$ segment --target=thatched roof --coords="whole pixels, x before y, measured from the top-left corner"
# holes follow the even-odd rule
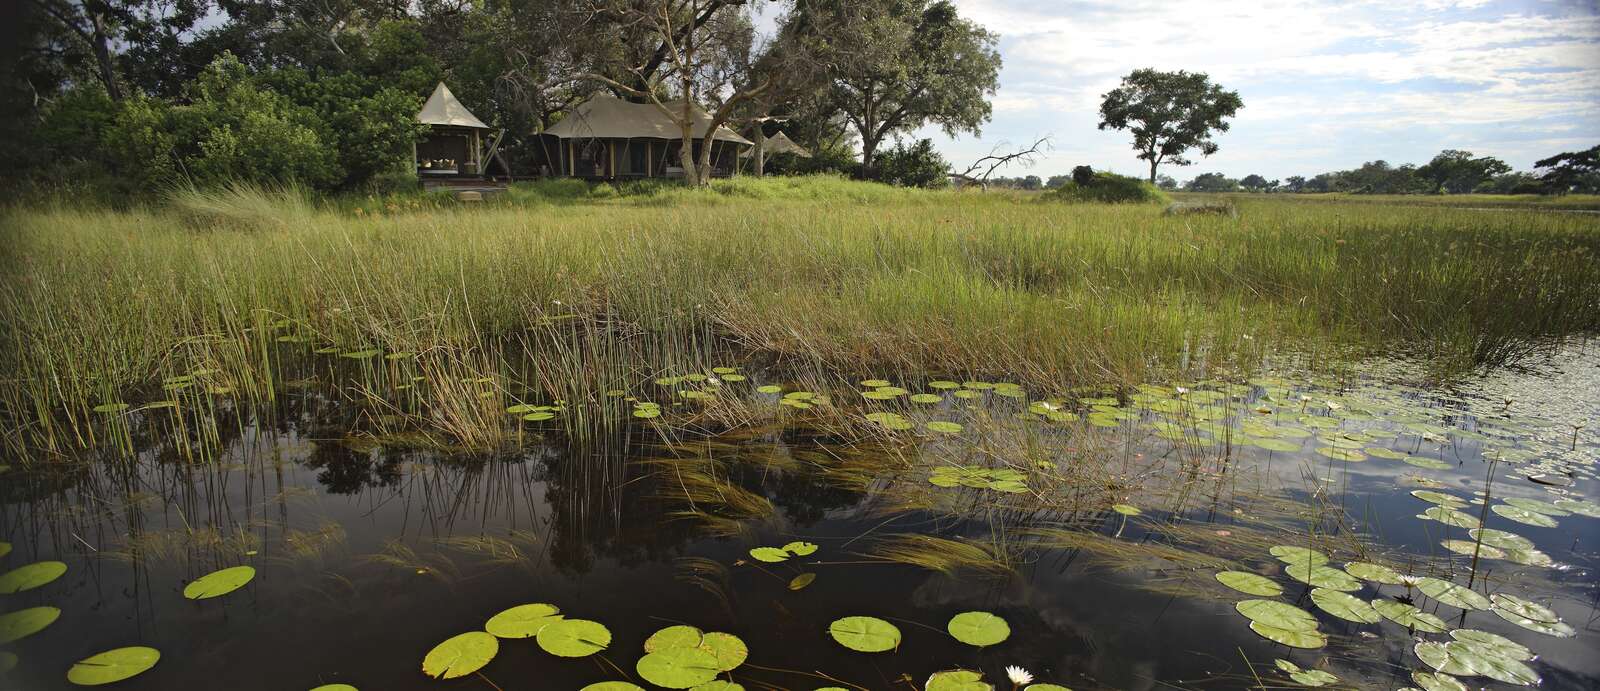
[[[453,94],[444,83],[440,82],[417,115],[417,122],[430,125],[442,125],[489,129],[489,127],[471,113]]]
[[[679,126],[655,105],[633,103],[600,93],[576,107],[544,133],[563,138],[639,138],[680,139],[682,135]],[[699,107],[694,107],[692,112],[695,122],[692,132],[695,138],[704,137],[712,117]],[[753,143],[724,126],[719,126],[714,135],[714,140],[748,145]],[[675,113],[681,112],[682,102],[671,102],[664,104]]]
[[[765,155],[773,155],[785,153],[790,153],[800,157],[809,158],[811,153],[791,140],[784,132],[780,131],[766,138],[763,145]],[[753,154],[753,150],[741,152],[740,156],[748,156]]]

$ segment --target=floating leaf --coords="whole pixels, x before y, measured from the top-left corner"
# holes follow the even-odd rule
[[[1513,521],[1537,527],[1554,528],[1558,526],[1557,522],[1548,515],[1505,504],[1496,504],[1490,508],[1496,514]]]
[[[110,684],[130,678],[151,669],[160,659],[160,652],[154,648],[137,646],[114,649],[91,656],[75,663],[67,672],[67,680],[75,685],[86,686]]]
[[[715,679],[719,671],[716,658],[711,652],[697,648],[675,647],[647,654],[636,663],[636,671],[640,676],[654,685],[674,689],[685,689],[709,682]]]
[[[499,640],[487,632],[474,631],[454,636],[435,646],[425,657],[422,664],[423,674],[436,679],[450,679],[472,674],[486,665],[498,654]]]
[[[684,625],[675,625],[658,630],[647,639],[644,644],[644,650],[648,653],[679,647],[695,648],[700,647],[704,639],[704,633],[696,627]]]
[[[1125,516],[1136,516],[1141,515],[1142,511],[1138,508],[1128,504],[1119,503],[1112,505],[1111,509],[1116,512]]]
[[[749,550],[749,555],[759,561],[770,563],[776,563],[786,561],[791,557],[790,553],[782,549],[773,547],[759,547]]]
[[[1248,599],[1236,603],[1235,607],[1238,612],[1252,621],[1276,628],[1297,631],[1310,631],[1316,629],[1317,621],[1314,615],[1300,608],[1278,601],[1259,599]]]
[[[617,681],[606,681],[587,685],[579,691],[646,691],[643,688],[629,682]]]
[[[328,684],[312,688],[310,691],[359,691],[356,686],[340,683]]]
[[[1383,617],[1403,626],[1431,633],[1442,633],[1448,629],[1448,625],[1436,616],[1421,610],[1412,605],[1392,600],[1376,600],[1371,604]]]
[[[1412,673],[1412,680],[1424,691],[1467,691],[1467,687],[1454,677],[1443,673],[1417,671]]]
[[[1315,587],[1310,594],[1311,599],[1319,608],[1333,616],[1353,622],[1372,624],[1380,621],[1380,615],[1369,603],[1345,592]]]
[[[1452,508],[1441,506],[1435,506],[1427,509],[1417,517],[1437,521],[1446,525],[1470,529],[1479,527],[1480,523],[1477,517]]]
[[[1283,593],[1282,587],[1277,583],[1263,576],[1253,573],[1238,571],[1224,571],[1216,574],[1214,578],[1224,585],[1234,590],[1247,594],[1265,597],[1271,597]]]
[[[1449,632],[1450,636],[1456,640],[1470,643],[1493,650],[1495,655],[1509,659],[1525,661],[1534,659],[1534,654],[1530,649],[1503,636],[1489,632],[1473,629],[1456,629]]]
[[[1478,610],[1489,609],[1491,602],[1488,598],[1466,587],[1436,578],[1430,577],[1423,577],[1417,586],[1423,593],[1442,603],[1463,609],[1472,610]]]
[[[925,684],[924,691],[992,691],[993,686],[982,680],[982,673],[968,670],[950,670],[933,673]]]
[[[729,633],[717,632],[705,633],[700,649],[710,652],[715,659],[717,670],[723,672],[730,671],[741,665],[748,657],[748,646],[739,638]]]
[[[1327,641],[1326,635],[1314,630],[1297,630],[1285,629],[1264,624],[1258,621],[1253,621],[1249,625],[1250,629],[1263,637],[1278,643],[1292,647],[1306,649],[1314,649],[1323,647]]]
[[[805,588],[815,581],[816,577],[815,573],[806,572],[798,575],[793,578],[788,585],[789,589],[797,591]]]
[[[692,687],[689,691],[745,691],[742,685],[729,681],[719,679]]]
[[[1289,675],[1290,679],[1301,685],[1309,687],[1319,687],[1338,682],[1338,677],[1332,674],[1322,670],[1303,670]]]
[[[956,434],[961,432],[963,428],[960,424],[946,421],[930,421],[925,426],[928,430],[947,434]]]
[[[1402,583],[1401,575],[1393,569],[1383,565],[1366,562],[1350,562],[1345,565],[1346,572],[1361,579],[1382,584],[1398,584]]]
[[[1466,556],[1472,556],[1476,554],[1481,557],[1492,559],[1501,559],[1506,557],[1505,552],[1498,548],[1487,545],[1483,545],[1474,541],[1455,539],[1442,540],[1440,545],[1453,552]]]
[[[1467,641],[1453,641],[1445,645],[1450,660],[1467,669],[1471,674],[1488,677],[1508,684],[1534,686],[1540,684],[1541,678],[1532,668],[1520,661],[1497,654],[1496,648]]]
[[[901,637],[899,629],[889,622],[874,617],[852,616],[836,620],[830,624],[829,632],[835,641],[847,648],[861,652],[881,652],[893,649],[899,644]]]
[[[756,392],[764,394],[777,394],[782,392],[782,387],[777,385],[764,385],[756,388]]]
[[[19,567],[0,576],[0,594],[12,594],[40,587],[56,580],[67,571],[67,565],[59,561],[41,561]]]
[[[1004,619],[989,612],[971,611],[955,615],[947,624],[947,631],[959,641],[974,646],[983,647],[997,644],[1007,639],[1010,634],[1010,627]]]
[[[1467,505],[1465,501],[1456,496],[1431,490],[1412,490],[1411,495],[1426,502],[1442,506],[1457,508]]]
[[[535,637],[543,627],[561,618],[558,607],[542,603],[533,603],[511,607],[491,617],[485,624],[485,631],[499,638],[518,639]]]
[[[1071,689],[1055,684],[1043,683],[1041,684],[1031,684],[1022,691],[1072,691]]]
[[[42,606],[24,609],[0,615],[0,644],[6,644],[34,634],[52,624],[60,615],[60,610],[54,607]]]
[[[1554,503],[1531,499],[1514,497],[1502,499],[1505,504],[1528,511],[1555,517],[1569,516],[1573,513],[1563,508]]]
[[[801,541],[795,541],[786,544],[780,549],[796,556],[808,556],[816,552],[818,548],[817,544]]]
[[[944,390],[955,389],[960,388],[960,384],[954,381],[942,380],[935,380],[928,383],[929,388]]]
[[[1586,500],[1579,500],[1568,498],[1554,500],[1553,505],[1561,509],[1572,513],[1594,518],[1600,518],[1600,503]]]
[[[209,599],[230,593],[244,586],[254,578],[256,571],[252,566],[237,566],[219,570],[201,577],[190,583],[183,590],[184,597],[193,600]]]
[[[540,629],[537,635],[538,645],[547,652],[562,657],[584,657],[605,649],[611,642],[611,633],[605,626],[597,622],[581,619],[563,619],[551,623]]]
[[[1361,581],[1336,567],[1326,565],[1310,566],[1303,563],[1291,563],[1285,569],[1285,574],[1297,580],[1317,588],[1323,588],[1351,592],[1359,590],[1363,587]]]
[[[927,404],[939,403],[944,400],[942,396],[936,394],[924,393],[919,393],[911,396],[909,400],[916,403]]]
[[[1468,530],[1469,535],[1487,545],[1508,550],[1523,550],[1532,551],[1536,549],[1533,542],[1519,535],[1502,530],[1484,528]]]
[[[1279,545],[1270,548],[1269,553],[1280,561],[1290,564],[1303,564],[1320,565],[1328,563],[1329,559],[1325,554],[1309,548],[1285,545]]]

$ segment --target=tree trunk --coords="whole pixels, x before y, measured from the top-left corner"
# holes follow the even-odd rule
[[[875,152],[880,142],[875,139],[863,137],[862,148],[862,157],[863,177],[870,177],[870,173],[875,159]]]
[[[1158,160],[1152,159],[1150,163],[1149,182],[1153,185],[1157,185],[1157,172]]]
[[[108,96],[115,102],[119,102],[124,98],[117,80],[111,51],[104,31],[102,19],[98,13],[88,12],[94,41],[92,45],[101,79],[107,91]]]
[[[765,137],[763,129],[758,121],[755,131],[755,145],[753,154],[754,162],[754,175],[759,178],[764,176],[765,153],[764,150]]]

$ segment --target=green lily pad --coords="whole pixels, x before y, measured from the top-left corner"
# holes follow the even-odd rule
[[[788,586],[790,590],[800,590],[809,586],[816,578],[816,574],[808,572],[795,576],[790,582]]]
[[[1137,516],[1143,514],[1140,509],[1130,504],[1118,503],[1111,506],[1112,510],[1125,516]]]
[[[24,609],[0,615],[0,644],[6,644],[34,634],[52,624],[60,616],[60,610],[54,607],[42,606]]]
[[[1442,633],[1449,628],[1447,624],[1436,616],[1430,613],[1424,612],[1412,605],[1392,600],[1374,600],[1372,605],[1383,617],[1403,626],[1430,633]]]
[[[893,624],[878,618],[862,616],[852,616],[836,620],[830,624],[829,632],[835,641],[847,648],[861,652],[881,652],[891,650],[898,646],[901,639],[901,632]]]
[[[1280,594],[1284,591],[1279,584],[1263,576],[1253,573],[1238,571],[1226,571],[1215,574],[1216,580],[1229,588],[1246,594],[1264,597],[1272,597]]]
[[[1393,569],[1384,565],[1367,562],[1350,562],[1345,565],[1346,572],[1361,579],[1380,584],[1398,584],[1402,582],[1401,575]]]
[[[1023,691],[1072,691],[1070,688],[1054,684],[1044,683],[1039,684],[1031,684],[1024,688]],[[820,689],[817,691],[825,691]],[[845,691],[841,689],[838,691]]]
[[[776,563],[788,560],[792,555],[783,549],[771,547],[758,547],[752,549],[748,552],[752,558],[762,562],[771,563]]]
[[[784,545],[781,549],[785,552],[798,556],[808,556],[816,552],[818,548],[817,544],[801,541],[794,541]]]
[[[587,685],[579,691],[646,691],[643,688],[629,682],[615,681],[606,681]]]
[[[1540,622],[1553,623],[1559,622],[1560,618],[1554,610],[1546,606],[1506,593],[1497,593],[1491,596],[1492,606],[1495,610],[1508,612],[1529,619]]]
[[[1479,610],[1488,609],[1491,604],[1489,598],[1463,586],[1437,578],[1429,577],[1423,577],[1417,586],[1423,593],[1442,603],[1463,609],[1472,610]]]
[[[1440,673],[1455,676],[1473,676],[1474,672],[1461,661],[1456,659],[1452,658],[1445,643],[1434,641],[1421,641],[1414,646],[1413,651],[1421,661]]]
[[[1434,520],[1449,526],[1472,529],[1480,527],[1479,518],[1452,508],[1441,506],[1435,506],[1427,509],[1417,516],[1421,518]]]
[[[562,618],[558,608],[552,605],[541,603],[532,603],[511,607],[491,617],[485,624],[485,631],[499,638],[518,639],[535,637],[543,627]]]
[[[1516,522],[1537,527],[1554,528],[1558,526],[1558,522],[1548,515],[1506,504],[1496,504],[1491,507],[1491,511],[1503,517]]]
[[[649,653],[636,662],[636,671],[644,679],[657,686],[674,689],[686,689],[715,680],[719,671],[716,657],[710,652],[699,648],[673,647]]]
[[[1412,490],[1411,495],[1426,502],[1442,506],[1457,508],[1465,506],[1467,502],[1456,496],[1432,490]]]
[[[1498,548],[1473,541],[1457,539],[1448,539],[1440,541],[1442,546],[1453,552],[1466,556],[1472,556],[1476,554],[1481,557],[1491,559],[1501,559],[1506,557],[1506,553]]]
[[[1309,595],[1317,607],[1333,616],[1352,622],[1372,624],[1380,621],[1380,615],[1368,602],[1344,592],[1315,587]]]
[[[1400,460],[1406,458],[1409,454],[1386,447],[1369,447],[1362,448],[1362,452],[1369,456],[1391,460]]]
[[[910,396],[909,400],[916,403],[925,404],[932,404],[941,402],[944,400],[942,396],[936,394],[924,393],[920,393]]]
[[[41,561],[16,568],[0,576],[0,594],[12,594],[34,589],[53,582],[67,571],[67,565],[59,561]]]
[[[1360,580],[1336,567],[1328,565],[1311,566],[1303,563],[1291,563],[1284,570],[1285,574],[1296,580],[1314,587],[1351,592],[1359,590],[1364,586]]]
[[[943,390],[955,389],[960,388],[961,385],[957,382],[945,380],[935,380],[929,382],[928,385],[931,388]]]
[[[312,688],[310,691],[359,691],[358,688],[352,685],[339,683],[327,684]]]
[[[1448,470],[1454,467],[1453,464],[1437,459],[1414,455],[1403,458],[1403,462],[1416,467],[1432,470]]]
[[[1573,512],[1566,510],[1554,503],[1532,499],[1516,497],[1502,499],[1505,504],[1528,511],[1555,517],[1570,516]]]
[[[924,691],[992,691],[993,686],[982,680],[983,676],[980,672],[965,670],[950,670],[933,673],[929,678],[924,687]]]
[[[924,426],[930,431],[938,432],[948,434],[956,434],[961,432],[963,428],[960,424],[946,421],[930,421]]]
[[[1600,518],[1600,504],[1592,501],[1567,498],[1555,500],[1552,504],[1560,509],[1588,517],[1595,518]]]
[[[1537,686],[1541,680],[1540,676],[1530,667],[1521,661],[1499,655],[1496,648],[1459,640],[1449,642],[1445,646],[1450,659],[1469,670],[1474,675],[1488,677],[1508,684],[1530,686]]]
[[[581,619],[563,619],[544,626],[538,632],[536,638],[540,647],[547,652],[560,657],[584,657],[605,649],[611,642],[611,632],[603,625],[597,622]]]
[[[1536,550],[1534,543],[1526,538],[1510,532],[1496,529],[1483,528],[1468,530],[1469,535],[1483,544],[1507,550],[1522,550],[1531,551]]]
[[[1323,647],[1327,642],[1326,635],[1315,630],[1295,630],[1276,627],[1264,624],[1258,621],[1251,621],[1249,626],[1251,630],[1266,639],[1291,647],[1306,649],[1314,649]]]
[[[1489,632],[1473,629],[1455,629],[1448,633],[1454,639],[1472,644],[1476,646],[1492,650],[1495,655],[1512,660],[1525,661],[1534,659],[1534,653],[1527,647],[1503,636]]]
[[[138,646],[113,649],[91,656],[75,663],[68,671],[66,676],[70,683],[82,686],[104,685],[121,681],[142,673],[152,668],[160,660],[160,652],[154,648]]]
[[[1004,619],[989,612],[971,611],[955,615],[947,624],[947,631],[959,641],[973,646],[984,647],[997,644],[1007,639],[1010,634],[1010,627]]]
[[[193,600],[207,599],[221,596],[237,590],[250,582],[256,574],[255,568],[250,566],[237,566],[219,570],[201,577],[185,586],[183,593],[185,598]]]
[[[1412,679],[1422,691],[1467,691],[1467,687],[1453,676],[1435,672],[1414,671],[1412,675]]]
[[[1338,677],[1332,674],[1322,670],[1303,670],[1289,675],[1290,679],[1303,686],[1312,687],[1320,687],[1338,682]]]
[[[1324,554],[1318,551],[1303,547],[1284,545],[1270,547],[1269,553],[1279,560],[1288,564],[1301,564],[1320,565],[1329,563],[1329,558]]]
[[[692,687],[689,691],[744,691],[745,687],[734,682],[719,679]]]
[[[1294,631],[1311,631],[1317,629],[1317,621],[1314,615],[1302,609],[1279,601],[1259,599],[1248,599],[1236,603],[1235,607],[1238,612],[1254,622],[1258,622],[1266,626]]]
[[[700,649],[710,652],[715,659],[718,671],[724,672],[733,670],[745,662],[749,653],[747,645],[739,638],[731,634],[720,632],[705,633]]]
[[[1297,451],[1302,447],[1303,443],[1272,437],[1247,437],[1242,443],[1252,446],[1270,451],[1279,452],[1292,452]]]
[[[450,679],[472,674],[486,665],[497,655],[499,646],[498,639],[486,632],[474,631],[452,637],[434,647],[425,657],[422,664],[423,673],[434,679]]]
[[[694,626],[676,625],[659,630],[646,639],[643,650],[648,653],[679,647],[695,648],[700,647],[704,640],[704,632]]]

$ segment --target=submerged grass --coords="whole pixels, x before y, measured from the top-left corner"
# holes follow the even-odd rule
[[[1126,384],[1189,366],[1249,368],[1273,348],[1342,355],[1398,349],[1430,357],[1448,370],[1506,362],[1558,338],[1600,330],[1600,220],[1586,215],[1242,200],[1240,218],[1164,218],[1155,207],[1044,204],[1013,195],[910,191],[824,178],[729,181],[704,192],[664,187],[606,192],[547,183],[518,188],[504,200],[474,208],[428,203],[315,207],[298,195],[263,190],[183,191],[168,206],[122,211],[46,207],[6,209],[1,230],[0,333],[4,340],[0,402],[12,448],[92,446],[96,404],[159,399],[162,380],[202,369],[242,401],[272,401],[286,345],[417,354],[412,375],[428,386],[410,410],[387,398],[400,383],[383,359],[362,367],[352,398],[390,401],[374,407],[469,447],[492,447],[512,440],[501,392],[478,399],[462,381],[489,377],[526,399],[599,402],[607,390],[635,390],[659,373],[707,366],[732,347],[804,372],[936,373],[1000,377],[1031,385]]]

